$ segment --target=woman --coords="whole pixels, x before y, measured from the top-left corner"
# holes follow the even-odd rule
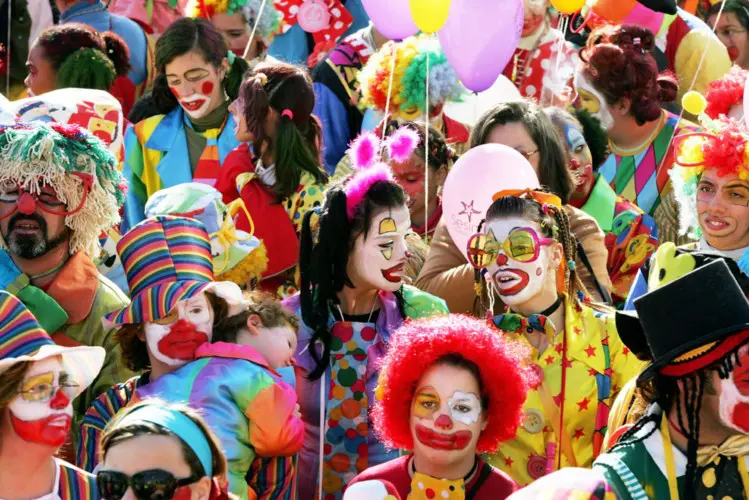
[[[129,81],[127,76],[130,69],[129,50],[121,38],[111,31],[100,34],[86,25],[75,23],[70,23],[51,27],[42,32],[32,46],[29,52],[27,62],[28,75],[24,81],[30,96],[38,96],[57,89],[72,88],[83,88],[109,91],[119,100],[126,116],[133,104],[133,96],[124,91]]]
[[[472,132],[471,148],[488,143],[498,143],[514,148],[524,156],[535,170],[541,184],[547,187],[566,203],[574,187],[563,149],[559,142],[553,124],[537,105],[526,102],[511,102],[498,105],[480,118]],[[416,283],[419,288],[444,298],[452,312],[474,313],[474,270],[465,260],[463,249],[456,248],[443,220],[436,228],[428,257]],[[593,219],[581,211],[569,206],[564,206],[569,215],[572,231],[584,252],[587,263],[582,257],[583,252],[579,252],[580,258],[577,263],[581,278],[595,299],[600,301],[610,292],[611,285],[606,266],[607,255],[604,243],[604,235]],[[499,312],[502,304],[497,302],[495,312]]]
[[[536,375],[524,407],[524,421],[513,440],[501,444],[498,453],[488,458],[489,463],[504,471],[523,486],[554,470],[569,466],[588,468],[601,450],[609,408],[617,390],[638,373],[642,365],[625,348],[616,331],[614,316],[608,308],[594,307],[588,302],[576,271],[576,242],[569,229],[569,220],[557,196],[537,191],[501,191],[494,196],[494,202],[487,211],[484,230],[469,239],[468,258],[482,276],[479,285],[494,289],[501,300],[510,307],[509,312],[494,317],[493,322],[509,338],[527,348],[529,353],[525,360]]]
[[[507,475],[488,465],[480,458],[479,453],[493,453],[501,441],[514,437],[522,417],[521,411],[528,389],[520,352],[507,343],[484,321],[456,315],[407,323],[395,332],[381,371],[381,382],[378,388],[379,399],[373,415],[376,428],[390,448],[414,452],[370,468],[357,476],[347,488],[346,499],[369,498],[355,493],[385,480],[394,485],[402,499],[408,498],[411,492],[425,494],[427,498],[451,498],[451,492],[463,490],[467,498],[503,500],[518,487]],[[494,373],[502,373],[502,384],[497,383]]]
[[[612,153],[600,167],[600,173],[616,192],[635,204],[656,221],[661,241],[676,241],[678,236],[678,223],[675,204],[669,194],[673,191],[667,174],[674,162],[671,138],[687,129],[695,130],[696,126],[661,108],[661,104],[673,101],[677,97],[678,84],[674,77],[666,74],[659,76],[657,62],[650,54],[656,41],[651,31],[635,26],[609,26],[593,31],[581,56],[585,64],[575,76],[575,85],[581,106],[599,119],[609,136],[609,148]]]
[[[379,151],[379,143],[373,135],[365,134],[352,148],[352,162],[362,168],[343,184],[328,191],[323,209],[307,212],[302,230],[300,259],[301,293],[287,300],[286,305],[302,319],[296,356],[297,392],[305,427],[305,442],[299,458],[299,498],[341,498],[343,485],[352,477],[366,468],[395,458],[375,436],[368,422],[369,409],[373,405],[379,362],[390,339],[390,333],[406,319],[448,312],[441,300],[404,284],[404,268],[408,257],[406,237],[411,227],[405,191],[392,180],[392,172],[374,155],[366,153]]]
[[[610,186],[598,173],[598,169],[608,154],[607,137],[599,122],[586,111],[581,109],[575,112],[575,116],[560,108],[546,108],[545,111],[555,125],[559,139],[567,149],[570,171],[576,178],[576,188],[571,197],[570,204],[593,217],[604,232],[608,256],[607,267],[613,286],[612,298],[616,307],[623,306],[632,284],[639,270],[658,246],[657,226],[651,217],[621,196],[616,195]]]
[[[729,57],[733,63],[745,69],[749,69],[749,18],[749,3],[745,0],[729,0],[713,4],[707,14],[706,19],[720,40],[727,49]]]
[[[229,498],[222,486],[227,469],[226,462],[216,438],[196,411],[184,406],[151,399],[124,410],[107,428],[102,438],[100,449],[103,461],[96,477],[98,492],[103,500],[119,500],[125,497],[132,498],[186,499],[197,500],[216,500]]]
[[[228,156],[216,187],[223,194],[226,204],[241,196],[250,219],[243,212],[237,219],[237,229],[253,232],[265,244],[269,261],[261,283],[262,288],[281,297],[292,296],[298,289],[295,276],[299,253],[298,235],[305,214],[322,203],[324,186],[328,178],[321,165],[321,128],[319,120],[312,113],[315,101],[311,80],[305,72],[294,66],[282,63],[268,63],[255,66],[242,83],[237,100],[232,103],[230,110],[236,123],[235,134],[237,141],[244,142]]]
[[[73,410],[72,403],[96,378],[104,362],[105,352],[102,347],[62,347],[56,345],[25,306],[18,299],[3,290],[0,295],[0,371],[2,378],[0,398],[0,498],[71,499],[89,500],[97,498],[93,476],[55,457],[59,449],[65,442],[71,428]]]
[[[142,108],[141,100],[146,103],[150,116],[139,113],[142,120],[129,129],[125,140],[126,144],[124,174],[128,181],[128,195],[124,217],[123,232],[144,219],[144,206],[147,199],[158,190],[194,180],[214,185],[227,154],[239,144],[234,135],[235,124],[228,110],[231,100],[236,98],[242,75],[248,66],[245,61],[228,53],[228,48],[220,35],[207,20],[185,18],[173,23],[157,41],[155,59],[158,74],[151,94],[143,97],[136,106]]]

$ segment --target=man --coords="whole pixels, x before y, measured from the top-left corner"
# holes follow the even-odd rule
[[[0,129],[0,234],[0,287],[21,299],[40,321],[57,344],[70,347],[83,345],[104,347],[107,353],[103,370],[88,390],[79,397],[75,404],[76,415],[82,415],[93,398],[116,383],[134,376],[122,363],[120,350],[114,340],[114,331],[103,327],[101,319],[105,314],[125,306],[129,301],[119,289],[99,273],[91,258],[99,254],[99,235],[119,222],[119,210],[123,202],[126,188],[113,156],[102,143],[77,126],[56,124],[19,124]]]
[[[746,412],[749,395],[744,383],[749,366],[749,303],[725,261],[717,260],[666,284],[635,301],[639,321],[630,321],[622,338],[639,337],[649,345],[650,364],[637,379],[639,387],[646,388],[647,411],[610,451],[600,456],[594,464],[594,469],[602,473],[619,498],[744,498],[747,486],[746,462],[749,451],[749,419]],[[620,334],[623,324],[617,321]]]

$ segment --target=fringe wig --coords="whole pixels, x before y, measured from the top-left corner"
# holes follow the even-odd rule
[[[267,0],[262,13],[262,17],[258,18],[263,0],[189,0],[185,9],[185,17],[211,19],[215,14],[224,13],[230,16],[238,12],[242,13],[245,20],[249,25],[251,29],[257,24],[256,33],[266,44],[270,44],[276,34],[280,33],[283,14],[276,9],[274,0]]]
[[[89,193],[80,211],[65,218],[65,223],[72,231],[70,246],[70,254],[82,251],[92,257],[97,256],[100,248],[99,235],[120,222],[119,211],[125,200],[127,185],[122,175],[116,168],[117,162],[104,143],[84,129],[74,125],[48,124],[18,124],[10,127],[0,127],[0,162],[4,165],[0,172],[0,185],[7,182],[17,184],[23,189],[38,194],[43,184],[53,187],[58,198],[70,208],[78,206],[84,195],[84,184],[80,177],[70,174],[77,173],[90,175],[93,180]],[[7,248],[5,241],[0,236],[0,247]]]

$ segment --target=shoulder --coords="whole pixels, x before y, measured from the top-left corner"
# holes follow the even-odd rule
[[[145,33],[138,23],[126,17],[115,14],[110,14],[113,31],[123,38],[127,38],[128,46],[132,42],[138,41],[137,40],[138,35],[140,35],[140,39],[144,47],[146,42]]]
[[[602,232],[596,221],[593,217],[581,210],[566,204],[564,208],[568,216],[570,225],[570,229],[579,242],[583,242],[586,239],[592,236],[602,234]]]
[[[141,142],[145,142],[154,132],[154,131],[167,117],[171,117],[179,109],[178,105],[177,108],[168,114],[155,115],[145,119],[137,123],[131,127],[128,132],[135,135]]]
[[[124,382],[117,384],[101,394],[93,401],[86,412],[83,424],[94,425],[100,422],[102,428],[119,410],[130,402],[132,395],[141,384],[143,375],[130,378]]]
[[[372,467],[366,469],[354,478],[353,483],[359,483],[364,481],[381,480],[386,480],[390,482],[396,482],[400,478],[406,477],[410,484],[410,479],[408,471],[408,461],[411,455],[406,455]]]
[[[96,477],[93,475],[63,460],[56,459],[58,465],[60,469],[60,486],[66,485],[68,490],[77,491],[80,496],[74,497],[81,500],[86,500],[89,498],[98,498],[96,487]],[[89,492],[88,496],[83,492]]]
[[[431,316],[437,314],[446,314],[450,312],[444,300],[410,285],[402,285],[401,292],[403,297],[406,316],[412,319]]]
[[[478,457],[479,474],[484,467],[489,467],[489,474],[484,482],[479,489],[475,498],[478,500],[485,499],[505,498],[518,489],[518,484],[506,473],[488,464],[482,459]]]
[[[121,289],[107,278],[100,273],[98,276],[99,283],[93,308],[105,314],[124,307],[131,302]]]

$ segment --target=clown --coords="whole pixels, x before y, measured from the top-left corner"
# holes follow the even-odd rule
[[[640,364],[624,347],[616,331],[611,311],[582,300],[584,289],[580,286],[575,263],[576,242],[569,230],[567,217],[556,196],[536,191],[504,191],[496,194],[486,216],[484,231],[469,238],[467,256],[490,289],[490,301],[496,295],[510,310],[493,318],[493,322],[506,335],[529,349],[524,362],[537,374],[523,411],[523,422],[513,439],[501,444],[497,453],[488,458],[489,462],[523,485],[562,467],[588,467],[601,450],[609,407],[619,389],[639,370]]]
[[[0,291],[0,371],[3,380],[0,394],[0,410],[2,417],[0,428],[0,495],[4,498],[29,498],[49,500],[66,499],[86,500],[99,498],[93,476],[55,457],[71,430],[73,411],[72,402],[96,377],[104,362],[105,353],[102,347],[64,347],[56,345],[19,300],[5,291]]]
[[[390,448],[413,451],[409,454],[366,470],[357,476],[349,486],[385,480],[394,485],[402,499],[503,499],[516,489],[516,484],[504,473],[486,464],[477,454],[494,452],[500,442],[513,438],[522,419],[522,407],[528,390],[527,379],[519,352],[501,338],[487,322],[463,316],[453,315],[411,322],[395,331],[381,369],[377,403],[373,414],[375,428]],[[496,384],[494,373],[502,373],[502,384]],[[346,498],[365,498],[351,494],[354,490],[347,490]]]
[[[744,108],[743,106],[744,94],[748,71],[738,66],[733,66],[730,72],[720,79],[712,82],[708,85],[705,97],[707,102],[707,106],[704,112],[709,117],[716,120],[721,114],[740,122],[744,117]]]
[[[133,375],[121,362],[121,353],[114,339],[114,330],[101,325],[101,317],[127,304],[128,300],[120,290],[100,274],[94,262],[100,252],[99,235],[119,222],[119,210],[125,197],[125,183],[116,168],[115,158],[101,142],[74,125],[46,124],[4,127],[0,132],[0,148],[4,166],[0,174],[0,230],[4,250],[0,251],[0,287],[18,296],[40,320],[44,328],[57,343],[68,346],[92,345],[105,347],[107,355],[101,374],[76,403],[76,414],[81,415],[96,396],[117,382]]]
[[[637,317],[627,322],[627,338],[634,339],[633,344],[648,346],[649,366],[637,377],[637,385],[643,389],[649,405],[644,415],[619,439],[619,443],[596,460],[593,468],[602,473],[619,498],[695,499],[700,498],[745,498],[749,484],[746,465],[749,448],[746,389],[743,383],[749,358],[749,303],[724,260],[718,260],[680,277],[636,300]],[[680,335],[663,335],[668,331],[678,331]]]
[[[286,305],[302,319],[296,356],[297,392],[306,429],[304,448],[300,452],[299,497],[341,498],[344,484],[366,468],[396,458],[374,435],[369,425],[369,409],[373,405],[379,362],[390,339],[390,333],[407,319],[448,312],[443,301],[405,284],[405,268],[408,258],[406,237],[411,227],[405,192],[394,181],[389,167],[379,161],[380,141],[371,134],[364,134],[352,145],[351,162],[362,167],[343,184],[328,191],[322,210],[308,212],[305,217],[301,240],[301,293],[286,300]],[[411,151],[400,151],[407,157]]]

